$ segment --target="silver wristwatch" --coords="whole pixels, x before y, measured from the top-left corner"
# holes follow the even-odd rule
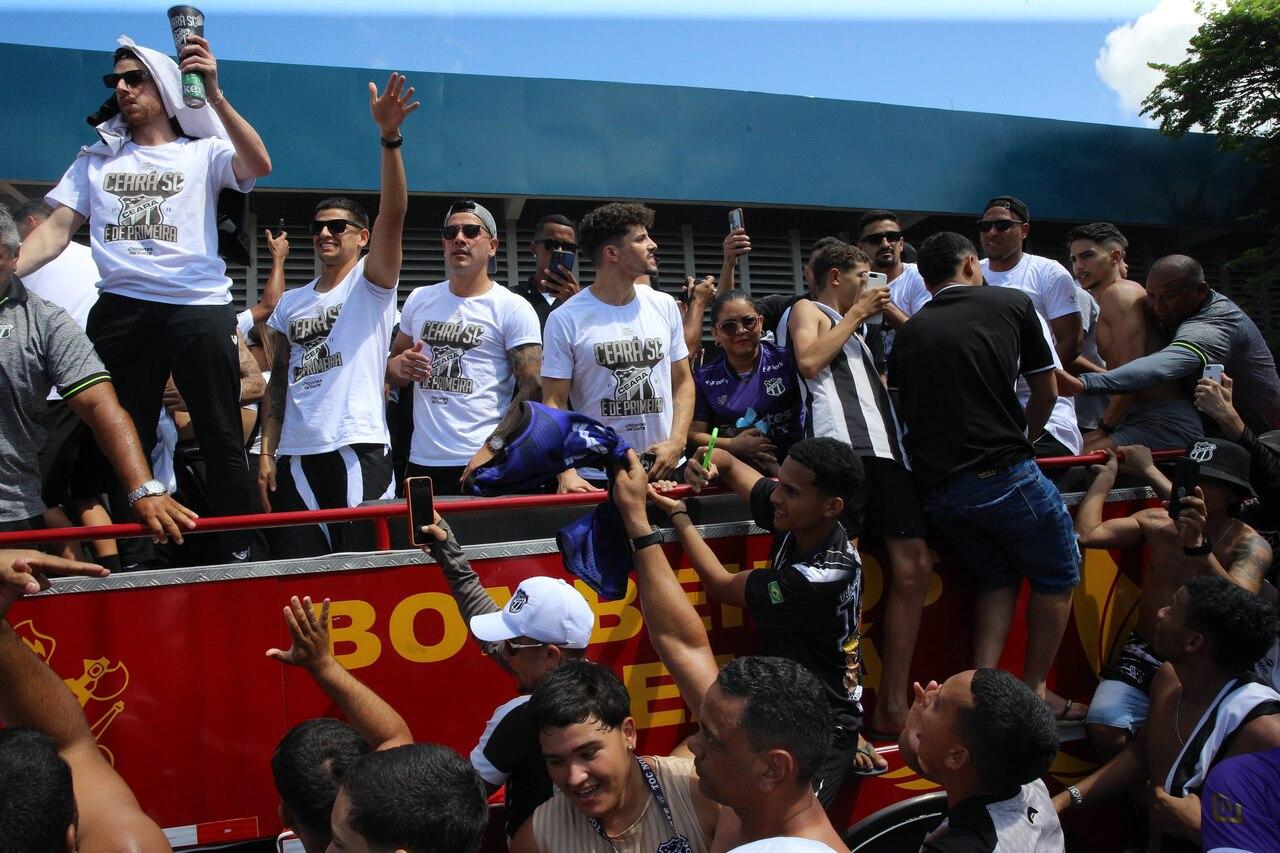
[[[168,494],[166,487],[154,478],[145,482],[127,495],[128,502],[131,506],[139,500],[143,498],[160,496]]]
[[[1085,804],[1081,793],[1075,785],[1068,785],[1065,789],[1071,798],[1073,808],[1080,808]]]

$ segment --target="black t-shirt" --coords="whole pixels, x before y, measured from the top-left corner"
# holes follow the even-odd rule
[[[772,294],[763,297],[755,298],[754,301],[762,320],[762,331],[767,332],[772,332],[774,341],[778,340],[777,330],[780,320],[787,310],[798,301],[809,298],[807,294]]]
[[[747,608],[761,634],[764,654],[790,659],[805,666],[824,684],[837,724],[853,728],[861,719],[859,668],[860,663],[859,634],[861,575],[860,558],[841,524],[837,523],[826,540],[807,553],[796,554],[795,539],[789,532],[776,539],[771,568],[754,570],[749,574],[745,591]],[[774,532],[774,511],[769,497],[779,484],[771,479],[760,479],[750,494],[750,507],[756,525]]]
[[[471,763],[492,792],[506,784],[505,799],[506,811],[504,829],[508,837],[513,837],[524,821],[544,802],[553,795],[552,785],[529,708],[527,695],[518,697],[497,708],[470,756]]]
[[[551,312],[562,303],[548,302],[543,293],[539,290],[536,275],[531,275],[525,282],[513,291],[519,295],[525,298],[533,308],[538,317],[540,328],[544,330],[547,319]]]
[[[1026,418],[1015,391],[1016,376],[1054,369],[1053,357],[1031,299],[1019,289],[1000,287],[972,287],[959,285],[941,290],[896,333],[888,364],[889,387],[898,392],[898,413],[903,423],[913,471],[926,489],[959,472],[1004,467],[1033,458],[1034,452],[1026,436]]]

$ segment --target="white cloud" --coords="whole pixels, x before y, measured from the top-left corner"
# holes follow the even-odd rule
[[[1148,62],[1177,63],[1185,58],[1190,39],[1204,21],[1193,0],[1160,0],[1155,8],[1132,21],[1115,28],[1108,34],[1095,62],[1096,72],[1104,83],[1118,94],[1121,107],[1128,114],[1137,116],[1142,102],[1162,79],[1161,73],[1149,68]]]

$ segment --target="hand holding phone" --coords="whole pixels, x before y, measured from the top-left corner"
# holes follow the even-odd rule
[[[744,217],[742,208],[736,208],[729,211],[728,216],[729,228],[730,232],[744,228]]]
[[[866,288],[888,288],[887,274],[876,272],[868,272]],[[865,322],[869,325],[879,325],[883,323],[884,319],[883,310],[868,317]]]
[[[1169,514],[1176,521],[1183,508],[1183,499],[1190,496],[1194,496],[1199,480],[1200,463],[1189,457],[1184,456],[1175,459],[1169,507]]]
[[[409,538],[412,545],[421,547],[433,539],[424,529],[434,523],[435,517],[432,477],[406,477],[405,486],[408,510]]]
[[[1204,366],[1202,374],[1202,378],[1211,380],[1221,384],[1225,369],[1224,365],[1215,363],[1209,363]]]

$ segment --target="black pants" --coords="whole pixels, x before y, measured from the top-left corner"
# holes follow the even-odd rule
[[[405,478],[426,476],[432,478],[432,491],[434,496],[460,496],[464,494],[461,489],[460,479],[466,466],[424,466],[409,461],[405,470]]]
[[[272,509],[278,512],[355,507],[365,501],[391,498],[393,493],[391,458],[388,448],[380,444],[356,444],[321,454],[278,457],[277,462],[277,489],[272,498]],[[273,559],[307,557],[333,553],[375,550],[370,523],[346,523],[274,528],[267,533]]]
[[[156,430],[165,385],[170,373],[187,406],[202,455],[207,464],[210,505],[215,515],[237,515],[250,513],[250,482],[243,444],[239,397],[240,382],[235,313],[230,306],[174,305],[135,299],[114,294],[102,294],[90,312],[86,331],[111,376],[117,397],[134,424],[148,459],[156,441]],[[151,567],[159,563],[150,542],[144,539],[121,540],[121,558],[125,567]],[[246,559],[251,535],[246,530],[220,533],[218,551],[224,561]],[[118,484],[111,494],[112,517],[117,523],[135,520]]]
[[[811,782],[824,809],[830,807],[853,768],[858,741],[857,727],[837,727],[831,748],[820,764]]]

